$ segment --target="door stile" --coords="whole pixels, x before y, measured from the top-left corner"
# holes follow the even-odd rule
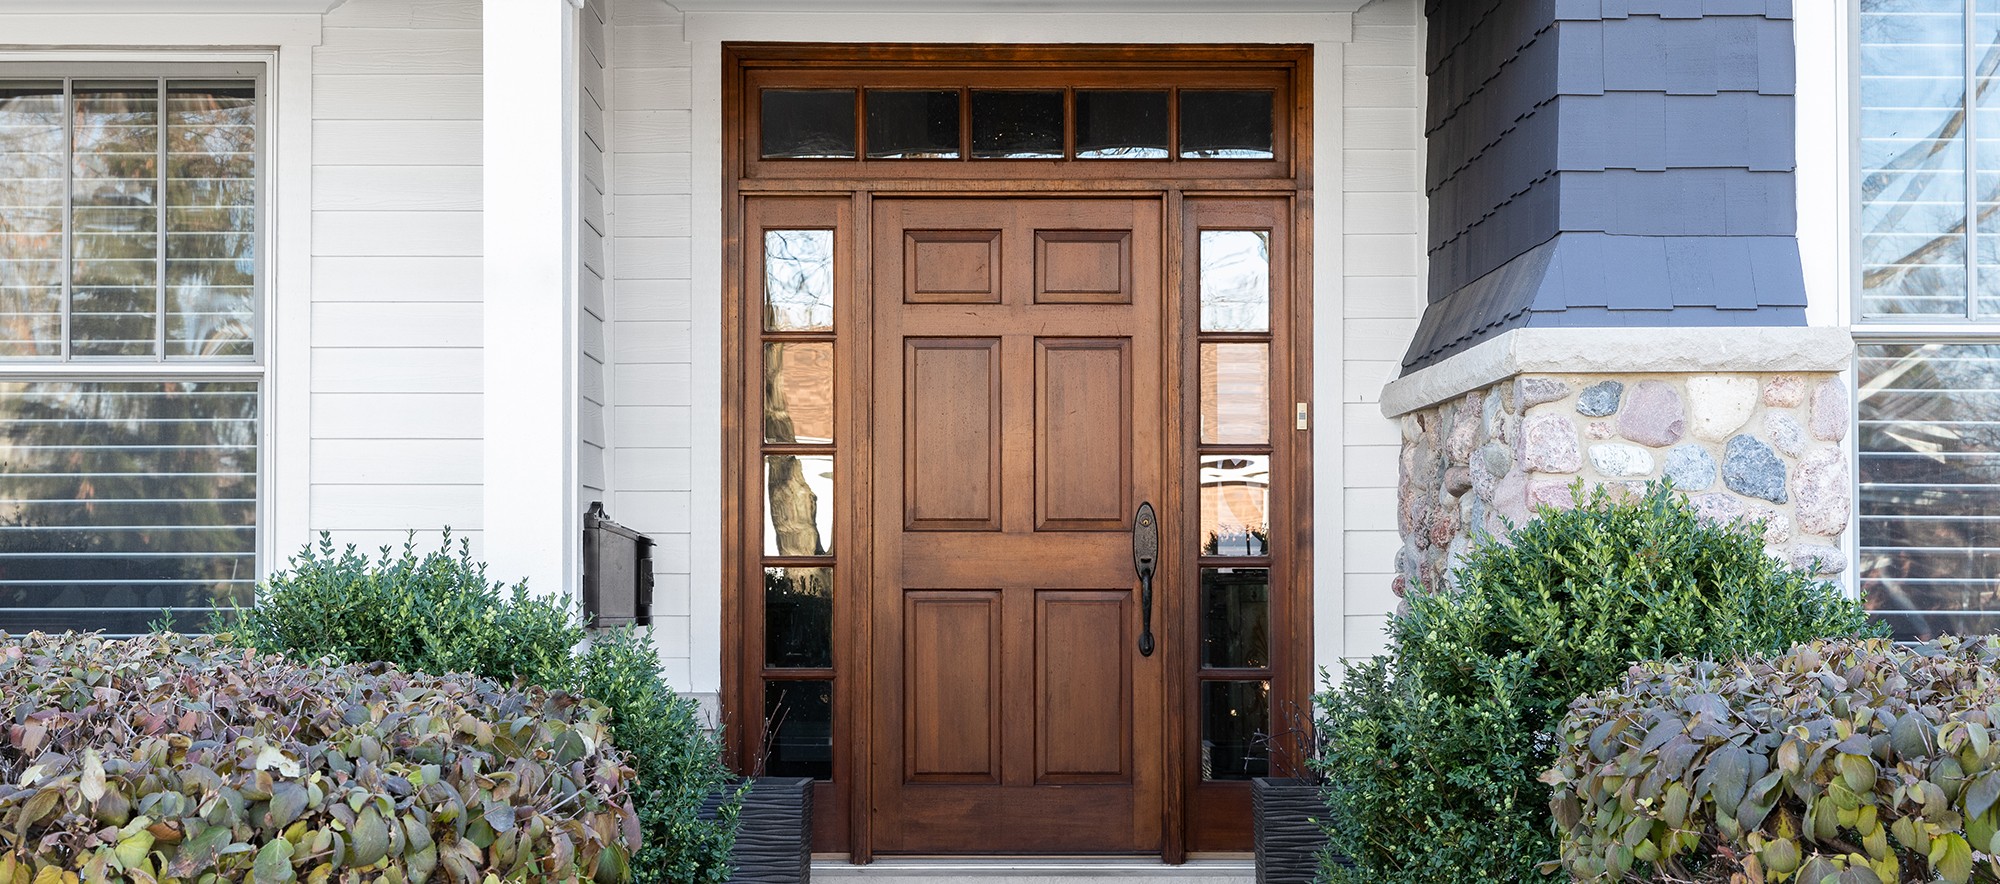
[[[843,428],[853,442],[849,463],[848,526],[853,555],[847,592],[849,630],[836,630],[836,641],[846,638],[846,736],[849,748],[836,754],[848,760],[848,836],[852,863],[869,864],[874,859],[870,834],[873,778],[870,766],[874,704],[871,597],[878,578],[874,569],[874,533],[869,515],[875,484],[873,424],[874,320],[874,254],[872,230],[872,197],[865,191],[853,193],[849,239],[855,262],[850,284],[849,333],[842,338],[852,347],[846,360],[848,381],[841,394],[847,405]]]
[[[1170,524],[1162,518],[1161,575],[1159,585],[1170,589],[1187,586],[1189,541],[1195,534],[1189,518],[1192,511],[1184,477],[1192,473],[1193,434],[1187,385],[1190,312],[1183,284],[1184,207],[1181,190],[1167,190],[1162,201],[1162,339],[1162,377],[1171,389],[1163,391],[1164,486],[1161,511],[1180,515]],[[1187,592],[1161,592],[1161,624],[1180,624],[1179,630],[1163,629],[1168,640],[1163,664],[1168,675],[1160,681],[1167,724],[1162,730],[1164,862],[1175,865],[1184,864],[1187,855],[1188,769],[1182,762],[1190,745],[1183,722],[1194,720],[1189,708],[1188,675],[1196,659],[1188,647],[1197,607],[1187,603]]]
[[[1287,302],[1286,362],[1291,376],[1289,400],[1308,404],[1306,428],[1297,429],[1289,414],[1276,416],[1291,447],[1286,463],[1290,466],[1287,484],[1293,491],[1284,514],[1293,518],[1295,528],[1290,546],[1291,562],[1286,575],[1291,588],[1288,600],[1290,663],[1285,670],[1296,680],[1284,698],[1299,703],[1308,723],[1316,720],[1311,701],[1317,685],[1313,644],[1315,617],[1313,566],[1316,502],[1314,491],[1312,461],[1315,436],[1321,421],[1334,421],[1338,416],[1317,414],[1313,366],[1314,288],[1311,233],[1313,228],[1312,190],[1303,190],[1290,200],[1293,281]],[[1311,745],[1290,746],[1293,757],[1304,763]],[[1301,119],[1310,122],[1310,108]],[[1316,740],[1317,734],[1307,734],[1307,739]]]

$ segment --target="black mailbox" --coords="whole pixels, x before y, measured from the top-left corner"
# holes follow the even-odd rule
[[[601,502],[593,502],[584,516],[583,545],[583,607],[587,624],[594,629],[633,624],[650,625],[653,598],[652,539],[609,519]]]

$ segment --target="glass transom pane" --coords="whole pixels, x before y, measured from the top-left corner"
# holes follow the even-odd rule
[[[255,382],[154,382],[0,382],[0,432],[7,445],[0,453],[0,631],[99,629],[122,634],[143,632],[165,612],[177,628],[200,628],[213,608],[250,603],[257,574],[258,392]]]
[[[764,235],[765,318],[764,327],[767,331],[830,331],[833,327],[834,284],[834,238],[832,230],[768,230]]]
[[[970,97],[972,154],[975,158],[988,159],[1060,158],[1064,155],[1064,95],[1058,91],[995,91],[973,90]]]
[[[761,93],[761,155],[767,159],[850,159],[856,156],[855,89],[817,90],[770,90]]]
[[[1270,292],[1270,234],[1266,231],[1234,230],[1205,230],[1200,232],[1199,253],[1200,330],[1206,332],[1260,332],[1269,330]]]
[[[1165,91],[1122,91],[1078,90],[1076,94],[1076,154],[1079,159],[1163,159],[1169,157],[1169,93]]]
[[[957,159],[960,155],[960,93],[956,90],[907,91],[870,89],[866,93],[867,117],[867,156],[872,159]]]
[[[1183,90],[1180,94],[1180,157],[1194,159],[1270,159],[1274,157],[1274,116],[1275,94],[1268,90]]]

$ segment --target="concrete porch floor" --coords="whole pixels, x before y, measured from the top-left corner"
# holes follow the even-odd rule
[[[811,874],[815,880],[893,880],[936,882],[940,884],[1063,884],[1078,881],[1113,881],[1134,884],[1247,884],[1255,880],[1255,861],[1248,855],[1192,859],[1180,866],[1167,865],[1151,858],[905,858],[879,859],[866,867],[849,864],[844,857],[815,858]]]

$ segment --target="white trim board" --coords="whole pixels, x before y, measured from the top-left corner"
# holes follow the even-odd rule
[[[867,12],[977,14],[1003,13],[1112,12],[1123,14],[1214,13],[1217,8],[1216,0],[663,0],[683,13],[722,12],[832,12],[844,14]],[[1233,0],[1232,13],[1303,13],[1323,15],[1352,14],[1371,0]]]
[[[127,14],[156,14],[173,15],[206,14],[323,14],[343,4],[347,0],[0,0],[0,13]]]

